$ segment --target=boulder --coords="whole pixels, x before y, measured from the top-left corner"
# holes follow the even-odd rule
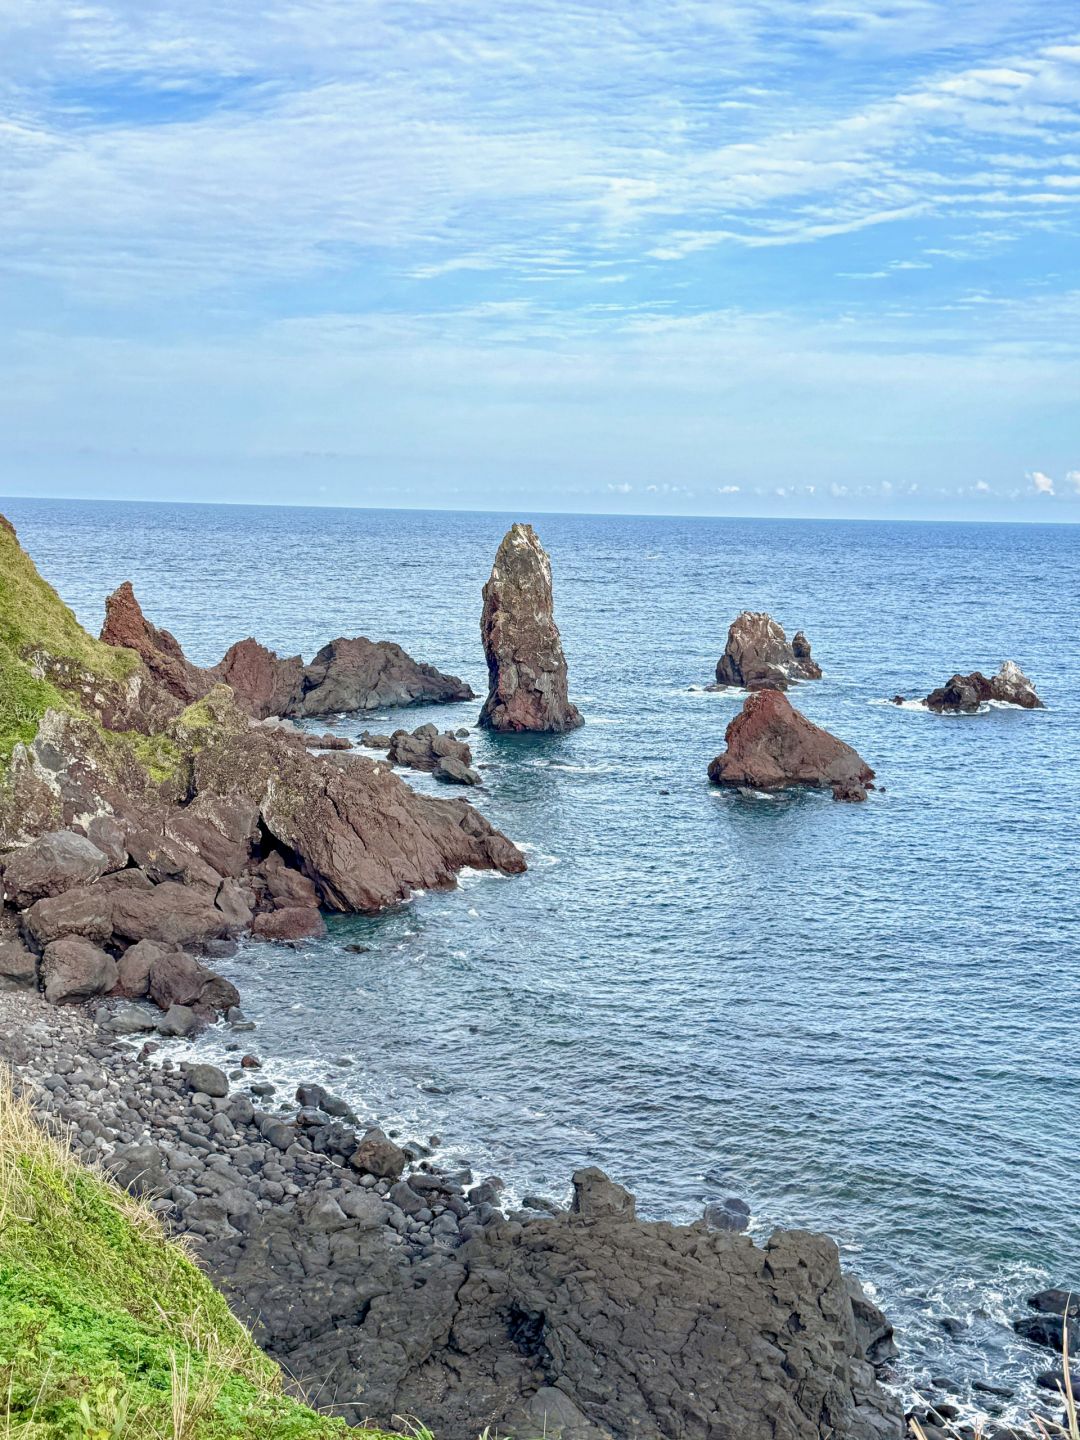
[[[134,650],[155,680],[167,691],[186,705],[201,698],[209,691],[213,683],[202,670],[187,660],[179,643],[170,632],[154,627],[144,616],[130,581],[125,581],[106,599],[106,618],[100,637],[104,643]]]
[[[155,941],[143,940],[128,947],[118,960],[118,987],[124,994],[132,998],[140,998],[148,995],[151,969],[155,962],[162,960],[169,953],[169,948]]]
[[[229,1093],[229,1082],[224,1072],[213,1065],[200,1063],[186,1065],[183,1069],[184,1077],[189,1088],[193,1091],[202,1093],[212,1098],[226,1098]]]
[[[226,936],[232,928],[226,916],[214,905],[212,895],[174,882],[164,882],[147,891],[120,891],[113,896],[112,919],[114,935],[132,941],[148,939],[176,947],[203,944],[212,939]]]
[[[1034,1344],[1062,1352],[1066,1338],[1070,1354],[1075,1355],[1080,1349],[1080,1320],[1072,1316],[1048,1313],[1040,1313],[1023,1317],[1013,1322],[1013,1329],[1022,1338]]]
[[[16,938],[6,939],[0,938],[0,985],[8,988],[16,986],[34,986],[37,982],[37,957]]]
[[[803,632],[799,631],[790,645],[782,627],[765,612],[742,612],[730,626],[724,653],[716,666],[716,686],[721,687],[734,686],[751,690],[765,689],[786,690],[791,682],[821,678],[821,669],[811,657],[810,646]]]
[[[570,1213],[585,1220],[613,1219],[634,1220],[636,1205],[635,1198],[621,1186],[609,1179],[605,1173],[596,1167],[588,1167],[575,1172],[572,1177],[573,1193]]]
[[[949,712],[974,713],[982,705],[991,701],[1010,704],[1026,709],[1046,708],[1031,683],[1014,661],[1004,661],[996,675],[989,678],[979,671],[966,675],[954,674],[945,685],[931,692],[924,703],[935,713]]]
[[[481,777],[473,768],[470,746],[449,732],[439,733],[436,726],[427,723],[411,732],[399,728],[391,737],[388,758],[391,764],[430,773],[447,783],[474,785],[482,783]]]
[[[173,950],[155,958],[150,965],[147,994],[161,1008],[169,1013],[174,1006],[195,1007],[222,1012],[239,1003],[239,994],[233,985],[189,955],[179,950]]]
[[[55,831],[46,834],[6,858],[3,876],[3,889],[6,900],[18,909],[24,909],[41,899],[60,895],[78,886],[89,884],[104,874],[110,867],[109,857],[85,836],[72,831]]]
[[[704,1207],[703,1217],[704,1222],[709,1229],[723,1230],[739,1234],[748,1228],[750,1217],[750,1208],[745,1201],[737,1197],[728,1197],[722,1200],[710,1202]]]
[[[1034,1311],[1045,1314],[1080,1317],[1080,1291],[1070,1290],[1057,1287],[1043,1290],[1028,1297],[1027,1303]]]
[[[372,1127],[363,1135],[357,1148],[350,1158],[350,1166],[363,1173],[372,1175],[379,1179],[396,1180],[400,1178],[408,1159],[406,1152],[388,1138],[380,1128]]]
[[[53,942],[46,946],[41,964],[41,975],[46,999],[54,1003],[84,999],[107,993],[117,984],[117,964],[107,952],[86,940],[75,938],[64,938]]]
[[[874,772],[854,749],[825,730],[811,723],[778,691],[769,689],[753,692],[727,727],[725,738],[727,750],[712,761],[708,768],[709,779],[716,785],[772,791],[793,786],[831,789],[836,800],[863,801],[873,786]]]
[[[318,895],[313,881],[300,871],[287,865],[279,852],[274,851],[264,860],[255,873],[256,879],[262,881],[269,899],[276,908],[315,908],[318,904]]]
[[[161,1035],[170,1037],[189,1038],[205,1027],[205,1022],[191,1007],[173,1003],[158,1022],[157,1029]]]
[[[113,907],[117,891],[100,883],[71,890],[61,895],[37,901],[23,914],[23,923],[27,934],[38,947],[43,947],[55,940],[68,936],[78,936],[99,944],[106,944],[113,937]]]
[[[565,732],[584,723],[578,710],[569,700],[566,662],[554,616],[550,561],[531,525],[515,523],[500,544],[488,582],[484,585],[481,630],[489,677],[489,692],[479,718],[480,726],[501,732]]]
[[[311,939],[320,939],[326,936],[326,925],[319,910],[315,908],[285,907],[257,915],[252,924],[252,935],[258,939],[281,942],[296,942]]]

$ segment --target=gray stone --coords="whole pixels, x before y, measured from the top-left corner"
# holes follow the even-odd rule
[[[213,1065],[200,1063],[187,1065],[184,1072],[187,1084],[193,1090],[204,1094],[212,1098],[226,1098],[229,1094],[229,1083],[223,1071]]]
[[[86,940],[75,938],[67,938],[51,942],[45,950],[41,966],[45,997],[54,1003],[90,998],[110,991],[117,983],[117,963],[103,950]]]

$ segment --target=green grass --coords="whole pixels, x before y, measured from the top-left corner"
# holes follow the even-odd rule
[[[65,702],[56,686],[34,674],[33,656],[41,654],[107,680],[120,681],[132,674],[139,662],[132,651],[102,644],[82,628],[71,611],[38,572],[11,529],[0,522],[0,765],[7,762],[16,743],[32,741],[42,716],[48,708],[62,708]]]
[[[381,1440],[377,1431],[357,1432],[283,1394],[280,1374],[179,1245],[167,1238],[153,1214],[102,1176],[80,1164],[61,1141],[45,1134],[4,1084],[0,1086],[0,1440],[325,1440],[360,1433],[368,1440]]]

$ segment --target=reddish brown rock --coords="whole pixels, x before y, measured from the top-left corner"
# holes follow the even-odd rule
[[[300,655],[283,659],[251,637],[235,643],[209,674],[217,681],[229,684],[239,703],[257,719],[294,714],[302,696],[304,664]]]
[[[130,581],[125,581],[106,599],[106,617],[100,638],[104,643],[134,650],[157,681],[170,693],[185,704],[191,703],[206,694],[213,683],[202,670],[187,660],[179,643],[169,631],[154,627],[144,616]]]
[[[293,942],[311,939],[322,939],[326,934],[326,925],[318,909],[285,906],[256,916],[252,924],[252,933],[255,938],[281,942]]]
[[[239,1003],[239,993],[232,984],[216,974],[191,956],[179,950],[173,950],[155,957],[150,964],[148,980],[148,996],[164,1011],[176,1005],[223,1011]]]
[[[199,799],[209,796],[255,807],[265,830],[314,884],[321,904],[332,911],[374,911],[404,899],[416,889],[450,888],[462,867],[518,873],[526,868],[521,852],[466,802],[418,795],[385,765],[360,756],[315,756],[273,730],[244,728],[227,731],[194,758],[193,783]]]
[[[808,720],[777,690],[762,690],[749,695],[740,713],[731,720],[725,735],[727,750],[708,765],[709,780],[719,785],[769,791],[795,786],[831,789],[836,800],[864,801],[874,779],[874,772],[853,748]]]
[[[54,1003],[83,999],[107,993],[117,984],[117,965],[109,954],[97,946],[84,939],[70,937],[54,941],[46,947],[41,964],[41,973],[46,999]]]
[[[514,524],[501,542],[488,582],[484,586],[481,632],[489,673],[489,692],[479,718],[480,726],[502,732],[560,733],[579,727],[584,721],[568,697],[567,666],[554,616],[550,560],[530,524]]]
[[[786,690],[791,682],[821,678],[822,671],[811,656],[810,646],[803,631],[798,632],[790,645],[782,627],[765,612],[742,612],[730,626],[724,653],[716,667],[716,686],[734,686],[751,690],[765,689]]]
[[[969,713],[976,712],[981,705],[991,701],[1010,704],[1027,709],[1046,708],[1029,680],[1014,661],[1004,661],[995,676],[988,677],[978,671],[965,676],[956,673],[945,685],[933,691],[926,698],[927,707],[938,713],[946,711]]]
[[[147,891],[118,891],[113,895],[112,922],[114,935],[132,941],[147,939],[174,946],[199,945],[227,935],[230,930],[228,919],[215,907],[212,896],[201,890],[166,880]]]

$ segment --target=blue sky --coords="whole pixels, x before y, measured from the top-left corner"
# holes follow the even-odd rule
[[[0,493],[600,511],[1080,520],[1080,10],[1059,0],[506,0],[169,0],[0,0]]]

